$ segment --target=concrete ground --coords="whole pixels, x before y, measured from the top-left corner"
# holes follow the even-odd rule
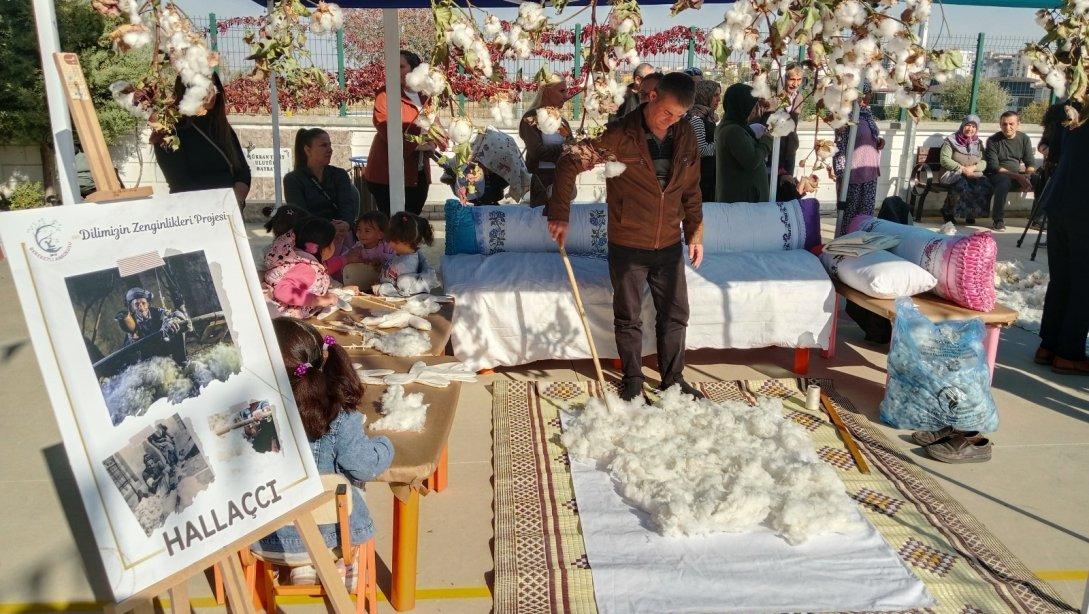
[[[1003,419],[990,463],[971,465],[947,465],[929,459],[906,441],[906,433],[882,427],[921,468],[936,477],[945,489],[968,508],[1031,569],[1054,585],[1069,603],[1080,606],[1089,566],[1089,407],[1089,380],[1057,375],[1031,362],[1038,340],[1034,334],[1015,328],[1003,331],[994,381],[994,395]],[[0,515],[0,614],[39,611],[95,611],[93,595],[80,558],[91,538],[85,526],[66,517],[65,507],[80,506],[6,264],[0,267],[0,303],[12,306],[0,325],[0,489],[7,506]],[[492,496],[490,384],[501,379],[593,379],[593,368],[588,361],[551,361],[502,371],[463,388],[450,443],[449,487],[444,493],[422,499],[417,612],[480,613],[490,610]],[[875,422],[883,392],[885,350],[865,343],[861,331],[846,317],[840,323],[841,345],[834,361],[812,358],[811,375],[830,378]],[[690,353],[686,376],[691,380],[788,376],[793,354],[784,348],[746,351],[703,351]],[[388,586],[392,501],[388,488],[377,485],[369,489],[366,499],[378,526],[379,586]],[[1000,259],[1028,259],[1029,248],[1014,247],[1020,229],[999,233]],[[198,611],[217,611],[207,582],[201,577],[189,585]],[[323,611],[319,603],[288,603],[285,611]],[[267,239],[253,226],[254,249],[258,253]],[[439,262],[441,242],[432,251],[431,262]],[[393,611],[384,601],[379,610]],[[1046,267],[1046,253],[1037,262]],[[832,233],[826,218],[825,234]]]

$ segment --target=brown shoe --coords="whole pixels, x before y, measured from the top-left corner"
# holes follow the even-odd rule
[[[1034,357],[1034,363],[1042,365],[1051,365],[1055,359],[1055,355],[1053,351],[1046,349],[1041,346],[1036,351]]]
[[[956,436],[946,441],[925,447],[928,455],[937,460],[952,464],[984,462],[990,460],[992,451],[992,445],[988,438],[979,436],[971,438]]]
[[[1070,375],[1076,375],[1089,376],[1089,360],[1073,361],[1055,356],[1052,363],[1052,371],[1059,374]]]
[[[960,431],[951,426],[947,426],[938,430],[932,431],[916,431],[911,434],[911,439],[919,445],[924,447],[947,441],[955,436],[972,437],[979,437],[979,431]]]

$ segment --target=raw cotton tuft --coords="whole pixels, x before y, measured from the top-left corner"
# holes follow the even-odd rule
[[[372,429],[380,431],[420,431],[424,427],[428,405],[423,402],[423,393],[414,393],[406,395],[403,386],[397,385],[390,385],[382,396],[381,405],[383,416],[372,424]]]
[[[660,403],[649,407],[642,399],[630,404],[610,396],[610,409],[595,398],[570,422],[561,438],[571,457],[594,461],[615,480],[622,496],[649,514],[658,531],[667,536],[692,536],[726,532],[749,532],[764,524],[792,544],[801,544],[813,536],[860,531],[865,526],[834,469],[819,459],[805,429],[785,417],[781,400],[761,397],[755,408],[735,401],[717,404],[705,399],[696,400],[674,387],[663,393]]]

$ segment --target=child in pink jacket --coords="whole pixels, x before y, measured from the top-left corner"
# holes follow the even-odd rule
[[[294,230],[295,240],[293,244],[277,240],[266,255],[266,269],[262,288],[276,314],[301,319],[312,317],[326,307],[337,303],[337,297],[329,291],[331,284],[330,275],[334,274],[344,266],[345,260],[343,256],[334,257],[336,229],[329,221],[322,218],[311,217],[300,222]]]

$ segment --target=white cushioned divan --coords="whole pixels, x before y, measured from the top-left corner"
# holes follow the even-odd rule
[[[501,252],[486,256],[479,254],[456,254],[443,257],[444,290],[456,296],[452,336],[454,355],[473,369],[524,364],[545,359],[581,359],[591,357],[561,258],[557,253],[525,252]],[[828,347],[835,295],[831,281],[817,257],[800,248],[785,251],[716,253],[706,254],[700,269],[686,268],[690,313],[686,344],[688,348]],[[612,295],[606,259],[590,257],[570,257],[600,356],[617,358],[613,329]],[[647,290],[643,305],[644,355],[654,354],[654,310]]]

